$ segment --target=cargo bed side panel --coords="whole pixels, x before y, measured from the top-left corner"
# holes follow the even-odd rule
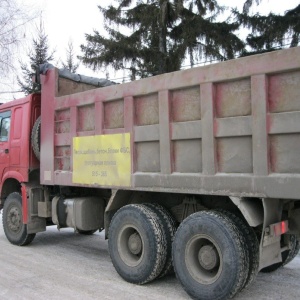
[[[54,70],[49,70],[44,79],[42,98],[43,105],[42,116],[48,123],[42,127],[42,152],[47,153],[47,161],[42,160],[41,181],[46,184],[96,186],[146,190],[207,194],[299,199],[300,178],[300,47],[285,50],[162,75],[129,83],[102,88],[58,97],[59,92],[55,91],[57,76]],[[107,139],[99,138],[97,143],[92,143],[89,138],[83,165],[76,167],[74,153],[75,137],[81,147],[85,145],[83,137],[107,136]],[[74,172],[82,172],[84,177],[94,171],[98,180],[74,180]],[[119,179],[127,176],[131,178],[125,182]],[[105,179],[105,174],[109,174],[109,180]]]

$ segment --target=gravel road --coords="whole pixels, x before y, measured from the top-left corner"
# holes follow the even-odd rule
[[[177,300],[190,299],[184,291],[174,275],[158,280],[143,286],[130,284],[121,279],[114,269],[109,257],[107,243],[102,232],[90,236],[77,235],[70,229],[64,229],[58,232],[55,226],[48,227],[46,232],[39,233],[30,246],[20,247],[11,245],[6,239],[1,225],[0,228],[0,299],[48,299],[131,299],[168,299]],[[289,265],[271,274],[259,274],[255,282],[246,290],[233,299],[240,300],[263,300],[300,299],[300,256],[297,256]]]

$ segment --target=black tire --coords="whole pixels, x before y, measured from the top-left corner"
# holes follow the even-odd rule
[[[261,272],[265,273],[269,273],[273,272],[289,263],[290,262],[296,257],[299,252],[300,246],[300,241],[297,235],[295,235],[291,234],[290,236],[289,234],[290,239],[291,249],[286,250],[282,252],[282,262],[279,262],[269,266],[262,269],[261,268]]]
[[[2,219],[4,231],[7,238],[12,244],[20,246],[24,246],[30,244],[33,240],[36,234],[27,234],[27,225],[23,223],[22,204],[22,199],[20,193],[14,192],[9,195],[5,201],[3,210],[3,214]]]
[[[38,117],[34,124],[33,129],[32,127],[31,137],[31,141],[32,149],[37,159],[40,160],[40,142],[41,124],[41,117]]]
[[[289,263],[298,255],[300,248],[300,240],[298,236],[296,235],[290,235],[290,240],[292,243],[292,251],[289,251],[288,255],[286,259],[283,264],[283,266]]]
[[[77,230],[78,233],[84,235],[92,235],[98,230]]]
[[[242,289],[247,288],[253,281],[256,277],[258,273],[259,269],[259,243],[256,234],[253,229],[253,228],[248,225],[243,219],[231,212],[223,210],[219,210],[229,218],[231,219],[240,230],[244,239],[245,239],[245,243],[247,244],[249,253],[249,271]]]
[[[177,223],[171,214],[167,209],[160,205],[156,203],[147,203],[146,206],[150,208],[153,212],[157,214],[161,223],[161,226],[164,231],[165,237],[166,237],[167,257],[165,265],[162,270],[158,277],[163,277],[166,275],[172,274],[174,272],[173,268],[172,259],[172,246],[177,228]]]
[[[114,216],[109,227],[108,240],[109,251],[112,262],[116,270],[123,279],[132,283],[143,284],[154,280],[161,272],[165,265],[167,253],[166,248],[166,239],[162,230],[158,216],[149,208],[144,205],[133,204],[127,205],[117,211]]]
[[[202,211],[193,214],[186,218],[181,224],[176,232],[173,247],[173,263],[176,275],[186,291],[190,296],[197,299],[214,300],[226,299],[234,296],[242,287],[248,274],[249,265],[248,252],[241,233],[234,223],[230,219],[220,212],[210,211]]]

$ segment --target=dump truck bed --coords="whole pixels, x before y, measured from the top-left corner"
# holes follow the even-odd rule
[[[41,183],[48,185],[67,185],[174,192],[199,194],[298,199],[300,180],[300,47],[205,66],[162,75],[127,83],[75,93],[71,83],[68,87],[60,81],[57,70],[49,70],[42,80]]]

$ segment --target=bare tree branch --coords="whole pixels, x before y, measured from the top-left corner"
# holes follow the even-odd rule
[[[25,25],[34,19],[35,17],[28,13],[25,7],[18,5],[17,0],[0,0],[0,76],[6,76],[8,72],[12,71],[14,68],[14,63],[16,60],[15,56],[17,56],[18,48],[25,36]]]

